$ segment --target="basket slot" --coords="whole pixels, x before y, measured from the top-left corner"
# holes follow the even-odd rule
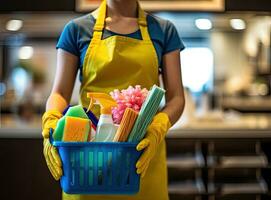
[[[80,177],[80,152],[81,151],[77,150],[75,152],[75,174],[74,172],[75,176],[74,174],[75,180],[75,186],[76,186],[78,187],[80,183],[80,179],[79,181]]]
[[[116,180],[116,186],[119,188],[121,185],[121,171],[122,173],[121,168],[122,170],[121,163],[122,160],[121,159],[122,154],[120,150],[118,149],[116,156],[117,156],[116,159],[117,163],[116,161],[117,168],[115,168],[115,169],[117,173],[116,174],[116,178],[115,176]]]
[[[112,171],[112,187],[115,188],[116,184],[116,177],[118,173],[117,170],[117,166],[118,168],[116,161],[117,149],[114,149],[112,153],[112,169],[111,167]]]
[[[88,171],[89,169],[89,155],[88,157],[89,148],[84,148],[84,167],[83,165],[84,169],[84,186],[88,186],[88,182],[89,178],[88,179],[89,175]]]
[[[80,168],[79,175],[79,183],[82,187],[84,184],[84,151],[79,151],[79,170]]]
[[[99,186],[103,185],[104,180],[102,179],[104,179],[103,174],[103,159],[104,155],[103,157],[103,152],[98,152],[98,184]]]
[[[107,152],[107,162],[105,162],[107,165],[107,184],[110,186],[112,186],[112,182],[113,182],[112,178],[113,178],[112,174],[113,168],[112,164],[113,160],[112,162],[113,158],[113,154],[111,150],[110,152]]]
[[[129,152],[127,152],[125,158],[125,169],[124,178],[125,176],[124,181],[124,185],[129,185],[130,183],[130,166],[131,162],[130,164],[131,161],[130,156],[131,158],[131,153]]]
[[[121,153],[122,151],[119,163],[121,163],[120,168],[120,172],[121,186],[125,186],[126,184],[126,179],[127,181],[126,176],[126,169],[127,165],[126,160],[127,154],[126,152],[122,150]]]
[[[106,187],[108,185],[107,182],[107,177],[108,179],[107,175],[107,171],[108,167],[107,165],[108,155],[106,150],[104,148],[103,151],[103,155],[102,168],[103,174],[102,172],[103,182],[103,187]]]
[[[93,185],[96,186],[98,185],[98,153],[96,148],[94,148],[93,151],[93,156],[94,160],[93,158],[94,163],[93,167],[94,171],[93,169],[94,172],[93,175]]]
[[[130,179],[128,180],[133,180],[138,179],[138,177],[136,177],[136,173],[132,173],[135,171],[136,171],[135,166],[135,159],[136,155],[135,154],[131,154],[130,161],[129,177]],[[129,185],[131,186],[135,184],[133,183],[132,183],[129,181]]]
[[[94,173],[93,166],[94,156],[92,151],[88,151],[88,185],[91,186],[92,186],[94,181],[93,182],[94,177]]]
[[[72,151],[70,153],[70,164],[71,168],[69,176],[70,176],[70,185],[74,186],[75,184],[75,169],[76,171],[75,166],[76,166],[75,157],[75,153],[76,152]]]

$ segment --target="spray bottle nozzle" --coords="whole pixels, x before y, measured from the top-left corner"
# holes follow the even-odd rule
[[[94,103],[93,100],[98,101],[101,106],[101,114],[111,114],[111,108],[118,105],[117,104],[116,101],[109,95],[105,93],[101,93],[89,92],[88,94],[87,92],[87,97],[90,98],[90,103],[88,107],[88,111],[92,108]]]

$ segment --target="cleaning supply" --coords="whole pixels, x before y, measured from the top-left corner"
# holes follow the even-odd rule
[[[154,116],[153,120],[149,126],[148,125],[146,136],[137,146],[137,150],[140,151],[144,149],[145,149],[144,152],[139,159],[136,165],[137,171],[138,174],[142,174],[141,177],[145,177],[144,176],[148,168],[150,162],[154,156],[157,151],[158,147],[161,143],[165,137],[166,134],[171,126],[171,123],[167,114],[163,112],[161,112]]]
[[[87,115],[91,122],[91,134],[89,136],[88,141],[93,141],[96,134],[97,124],[98,124],[98,120],[97,118],[91,110],[86,111],[88,110],[85,108],[84,109]]]
[[[66,116],[78,117],[81,118],[88,119],[88,117],[83,108],[81,105],[76,105],[78,106],[73,106],[69,108],[65,115]]]
[[[94,103],[93,100],[94,100],[99,103],[101,107],[100,114],[100,118],[97,127],[97,129],[94,141],[99,142],[112,142],[114,138],[116,132],[116,128],[113,122],[112,115],[112,107],[117,106],[117,104],[115,100],[109,95],[105,93],[87,93],[87,97],[90,98],[90,102],[88,110],[91,109]]]
[[[114,138],[114,142],[125,142],[127,139],[131,130],[132,130],[134,124],[137,118],[138,114],[139,113],[130,108],[126,108],[122,119],[120,124],[117,130],[116,134]]]
[[[95,131],[98,123],[98,120],[96,116],[95,117],[94,113],[89,110],[88,112],[86,108],[83,108],[87,116],[91,121],[92,123],[92,127],[95,127]],[[70,104],[63,112],[63,115],[66,115],[67,111],[72,107]],[[80,107],[82,106],[73,106],[74,107],[80,110],[82,109]]]
[[[62,141],[67,142],[86,142],[88,138],[89,132],[91,128],[89,119],[86,119],[75,117],[66,116],[65,119],[65,126],[64,128]]]
[[[58,120],[56,128],[54,131],[53,136],[54,141],[62,141],[63,133],[63,131],[65,127],[65,116],[64,116]]]
[[[93,128],[91,121],[85,111],[81,105],[76,105],[78,106],[70,106],[63,117],[59,120],[58,120],[56,128],[54,131],[53,135],[53,139],[56,141],[70,141],[68,142],[74,141],[72,142],[81,141],[92,141],[94,137],[94,134],[92,130],[97,128]],[[74,128],[68,124],[67,126],[67,121],[69,121],[69,123],[73,124]],[[66,130],[68,131],[68,136],[64,138],[64,137],[66,133],[65,129]],[[77,130],[76,128],[80,128],[77,126],[80,125],[81,130]],[[73,128],[73,133],[68,130],[72,130]],[[75,121],[79,121],[76,124]],[[83,135],[80,131],[83,131]],[[69,118],[68,120],[66,119]]]
[[[95,127],[95,131],[98,123],[98,120],[96,116],[95,117],[94,113],[89,110],[88,111],[85,107],[84,110],[86,114],[91,121],[92,122],[92,126]]]
[[[116,89],[111,92],[110,93],[111,97],[116,100],[117,104],[118,104],[116,107],[112,108],[112,112],[113,118],[114,123],[119,124],[120,124],[126,108],[131,108],[136,111],[139,112],[143,103],[145,100],[148,94],[148,90],[145,88],[141,89],[141,86],[139,85],[134,86],[136,87],[130,86],[126,89],[121,90]]]
[[[165,90],[161,88],[154,84],[149,92],[147,97],[145,101],[142,106],[137,119],[129,136],[128,142],[139,142],[145,135],[148,126],[151,122],[154,116],[157,112],[162,99],[164,97],[165,91]]]

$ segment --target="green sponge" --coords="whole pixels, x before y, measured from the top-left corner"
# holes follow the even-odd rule
[[[67,117],[63,116],[62,118],[58,120],[56,128],[54,131],[53,136],[54,141],[61,141],[63,136],[63,132],[65,125],[65,118]]]
[[[80,105],[76,105],[78,106],[73,106],[69,108],[65,115],[66,116],[78,117],[81,118],[88,119],[88,117],[85,112],[82,106]]]

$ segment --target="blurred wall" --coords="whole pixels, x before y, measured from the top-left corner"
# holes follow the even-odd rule
[[[256,56],[257,52],[258,43],[259,41],[263,42],[266,46],[270,45],[270,40],[271,34],[270,36],[271,28],[271,13],[269,17],[267,16],[263,17],[263,16],[256,18],[250,23],[244,35],[245,40],[244,41],[244,46],[246,53],[250,55],[251,56]]]
[[[228,31],[215,31],[211,32],[211,47],[213,50],[215,61],[215,78],[220,80],[226,77],[238,76],[243,75],[248,75],[252,73],[255,68],[249,60],[249,57],[256,57],[257,51],[259,41],[262,41],[266,46],[270,45],[271,18],[267,16],[263,17],[261,16],[247,22],[247,29],[244,31],[226,32]]]
[[[223,79],[226,77],[243,74],[245,71],[249,69],[248,66],[247,59],[244,53],[242,45],[243,37],[243,33],[241,32],[221,32],[217,31],[211,33],[211,45],[213,50],[215,61],[214,59],[215,69],[215,78],[218,79]]]

